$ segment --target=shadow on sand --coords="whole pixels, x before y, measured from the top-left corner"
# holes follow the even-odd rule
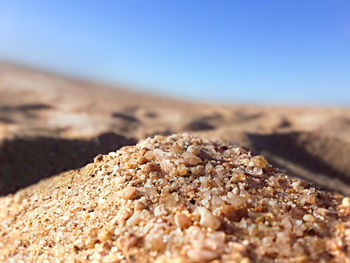
[[[253,151],[262,153],[266,152],[274,156],[280,157],[286,160],[290,163],[294,163],[304,168],[314,174],[323,174],[327,175],[329,179],[335,178],[349,185],[350,183],[350,175],[348,172],[347,174],[349,163],[345,160],[350,152],[349,148],[345,149],[344,144],[337,140],[326,138],[321,138],[309,133],[299,132],[292,132],[288,133],[262,134],[247,134],[249,142]],[[278,166],[286,170],[291,174],[294,173],[279,163]],[[273,159],[271,163],[275,163]]]
[[[18,138],[4,141],[0,146],[0,196],[12,193],[22,188],[35,183],[41,179],[49,177],[64,171],[79,168],[92,161],[97,154],[104,154],[118,149],[126,145],[131,145],[136,143],[136,139],[131,139],[112,133],[106,133],[90,140],[85,140],[75,139],[73,140],[48,137]]]

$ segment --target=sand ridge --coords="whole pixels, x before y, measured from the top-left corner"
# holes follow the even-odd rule
[[[314,262],[347,262],[350,254],[350,198],[321,191],[302,181],[292,178],[272,166],[261,155],[253,156],[247,150],[215,140],[210,140],[185,134],[167,136],[158,136],[141,141],[135,146],[128,146],[106,155],[98,155],[93,162],[83,168],[56,176],[3,198],[0,204],[0,260],[6,262],[22,260],[26,262],[40,261],[91,262]]]

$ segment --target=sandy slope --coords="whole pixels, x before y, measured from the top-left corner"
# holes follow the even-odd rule
[[[253,156],[244,149],[220,142],[186,134],[177,134],[169,136],[156,136],[142,140],[137,145],[124,147],[115,152],[97,156],[93,162],[80,169],[63,173],[0,199],[0,262],[77,262],[128,263],[252,263],[257,262],[272,263],[283,262],[298,263],[313,262],[346,263],[350,261],[350,198],[316,189],[307,182],[292,178],[270,165],[262,155]]]
[[[332,108],[298,108],[239,106],[227,106],[196,104],[139,93],[116,87],[69,78],[7,63],[0,63],[0,136],[2,142],[0,146],[0,194],[5,194],[62,171],[80,167],[92,160],[93,156],[99,152],[106,153],[127,144],[134,144],[138,139],[155,134],[167,134],[184,131],[209,137],[215,137],[245,146],[256,152],[261,152],[273,163],[287,170],[290,174],[301,177],[326,188],[350,194],[350,163],[348,162],[350,153],[350,109]]]

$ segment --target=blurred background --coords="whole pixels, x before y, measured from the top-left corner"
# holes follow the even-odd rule
[[[349,1],[326,1],[322,0],[300,1],[222,1],[163,1],[159,0],[141,1],[85,1],[3,0],[0,4],[0,57],[6,60],[19,62],[58,72],[111,82],[132,84],[134,87],[181,98],[204,101],[270,104],[346,106],[350,103],[350,5]]]
[[[54,174],[83,166],[99,153],[114,151],[122,146],[136,143],[140,139],[158,134],[164,135],[180,132],[187,132],[210,138],[218,138],[264,155],[275,165],[290,173],[333,191],[350,193],[350,84],[350,2],[345,0],[275,1],[180,1],[141,0],[129,1],[85,1],[1,0],[0,5],[0,195],[8,194]]]

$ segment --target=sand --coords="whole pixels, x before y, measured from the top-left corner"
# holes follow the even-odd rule
[[[133,262],[216,262],[350,262],[350,199],[318,190],[306,182],[292,178],[269,164],[263,156],[253,156],[246,150],[219,142],[183,134],[164,137],[158,136],[144,140],[134,146],[128,146],[106,155],[98,155],[93,162],[81,169],[62,174],[3,198],[0,204],[0,261],[5,262]]]
[[[350,199],[345,196],[350,194],[350,110],[346,108],[289,107],[244,105],[226,105],[197,103],[151,95],[115,86],[55,74],[10,63],[0,63],[0,249],[1,261],[18,262],[48,261],[79,262],[91,261],[100,262],[188,262],[289,262],[345,262],[349,259],[349,227]],[[178,134],[191,134],[143,140],[148,136]],[[144,189],[148,186],[155,191]]]
[[[184,131],[202,136],[219,139],[246,147],[255,153],[263,154],[270,162],[287,171],[290,175],[305,179],[321,187],[346,194],[350,194],[350,164],[347,157],[350,153],[350,110],[343,108],[289,107],[243,105],[225,106],[214,104],[200,104],[140,93],[114,86],[62,76],[10,63],[0,63],[0,167],[6,167],[6,172],[0,170],[0,178],[7,178],[0,181],[0,196],[9,193],[36,182],[40,179],[54,175],[63,170],[80,167],[92,161],[92,153],[106,153],[125,145],[125,140],[117,144],[119,136],[124,137],[133,144],[140,139],[157,134],[165,135]],[[109,146],[100,146],[98,139],[108,133],[114,142]],[[72,148],[69,161],[60,154]],[[46,170],[49,163],[60,168]],[[88,151],[76,149],[78,144],[83,145]],[[49,149],[45,146],[47,141],[56,146]],[[28,157],[37,155],[42,156],[37,160]],[[24,149],[19,146],[23,143],[29,146]],[[32,143],[41,147],[31,147]],[[22,169],[14,169],[20,165]]]

